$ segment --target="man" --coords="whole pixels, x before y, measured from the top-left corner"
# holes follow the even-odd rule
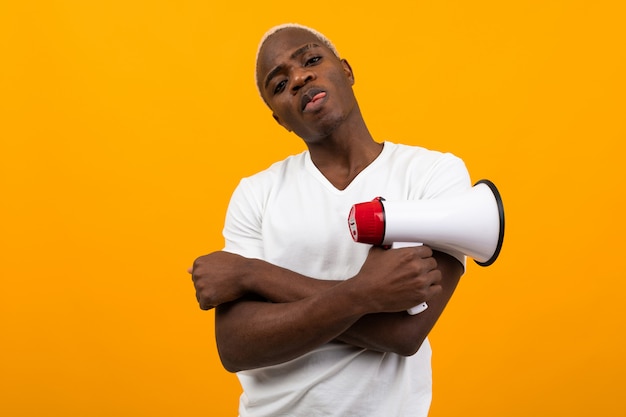
[[[331,42],[313,29],[291,24],[275,27],[264,36],[258,51],[256,70],[258,90],[278,123],[304,140],[308,150],[273,165],[268,169],[241,181],[231,199],[224,228],[225,250],[197,258],[191,271],[201,309],[216,308],[216,340],[223,365],[229,371],[236,372],[243,387],[239,410],[240,416],[337,416],[382,417],[427,415],[431,397],[430,347],[426,338],[450,298],[465,268],[463,254],[434,252],[426,246],[387,250],[353,242],[346,221],[351,205],[383,195],[388,200],[428,199],[470,188],[469,176],[463,162],[452,155],[388,142],[377,143],[368,131],[353,91],[354,73],[346,60],[340,58]],[[407,309],[426,301],[429,307],[419,315],[407,315]]]

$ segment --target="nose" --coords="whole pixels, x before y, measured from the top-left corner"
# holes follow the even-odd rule
[[[294,69],[292,77],[292,82],[291,91],[295,94],[298,90],[304,86],[309,82],[315,79],[315,75],[310,69],[306,68],[301,68],[299,69]]]

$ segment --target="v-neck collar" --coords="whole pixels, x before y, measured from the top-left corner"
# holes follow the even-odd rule
[[[338,195],[346,193],[358,183],[367,173],[373,169],[385,159],[386,159],[391,150],[393,144],[385,141],[383,144],[383,149],[375,159],[355,176],[355,178],[343,189],[339,189],[332,184],[322,173],[313,162],[309,150],[305,151],[305,156],[304,161],[305,167],[309,173],[315,177],[323,186],[333,193]]]

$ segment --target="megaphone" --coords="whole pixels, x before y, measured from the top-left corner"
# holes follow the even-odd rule
[[[472,258],[479,266],[489,266],[498,258],[503,242],[505,225],[503,203],[498,189],[490,180],[482,179],[467,191],[451,196],[426,200],[404,201],[387,201],[380,196],[371,201],[353,205],[349,213],[348,224],[353,241],[383,246],[392,246],[397,242],[418,242],[444,252],[448,250],[459,252]]]

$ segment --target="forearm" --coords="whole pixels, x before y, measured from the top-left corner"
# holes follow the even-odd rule
[[[413,317],[405,312],[368,314],[360,318],[342,332],[336,335],[335,340],[372,350],[409,355],[415,353],[434,325],[455,289],[462,271],[458,262],[445,254],[436,254],[439,260],[439,268],[443,270],[443,291],[430,301],[427,311]],[[290,303],[305,299],[338,285],[342,281],[329,281],[310,278],[286,269],[258,260],[247,260],[248,264],[243,270],[250,275],[244,279],[249,290],[274,303]],[[285,306],[281,306],[277,311],[286,310],[280,314],[293,314]],[[259,318],[266,309],[258,305],[259,310],[254,314]],[[347,309],[354,300],[348,300],[341,308]],[[276,307],[270,307],[266,310],[271,310]],[[309,315],[308,321],[313,322]]]
[[[416,315],[410,315],[406,312],[369,314],[361,318],[337,338],[337,340],[359,347],[382,352],[391,352],[405,356],[413,355],[420,347],[436,323],[453,293],[458,282],[458,276],[444,276],[442,285],[443,291],[428,301],[428,309]]]
[[[234,371],[281,363],[299,356],[331,340],[335,340],[374,350],[404,354],[410,354],[416,350],[431,329],[453,290],[442,290],[438,280],[437,262],[431,256],[428,248],[413,248],[386,251],[381,249],[371,250],[365,263],[357,275],[344,281],[327,281],[310,278],[265,262],[222,252],[207,255],[196,260],[192,273],[200,306],[205,309],[219,306],[216,313],[216,332],[219,350],[225,367]],[[417,316],[408,316],[405,310],[423,301],[429,301],[430,309]],[[438,294],[446,294],[440,301]]]
[[[356,306],[345,307],[354,296],[348,285],[339,285],[330,290],[323,290],[311,296],[297,301],[276,303],[250,300],[246,299],[220,305],[216,310],[216,337],[222,363],[227,370],[234,372],[282,363],[300,356],[336,338],[344,332],[362,316],[366,310]]]
[[[242,280],[246,289],[251,293],[255,294],[272,303],[285,303],[298,301],[314,295],[318,293],[329,289],[342,282],[339,280],[323,280],[312,278],[258,259],[244,259],[246,267],[242,269]]]
[[[250,260],[245,270],[252,275],[248,277],[248,288],[253,292],[274,303],[286,303],[299,301],[335,286],[341,282],[315,279],[307,277],[289,270],[258,260]],[[408,331],[412,334],[416,333],[416,326],[423,327],[407,313],[379,313],[369,314],[359,319],[343,333],[337,336],[335,340],[365,348],[380,351],[389,351],[399,353],[408,351],[405,342]],[[427,333],[423,331],[424,336],[417,335],[422,341]],[[352,299],[347,302],[352,303]]]

